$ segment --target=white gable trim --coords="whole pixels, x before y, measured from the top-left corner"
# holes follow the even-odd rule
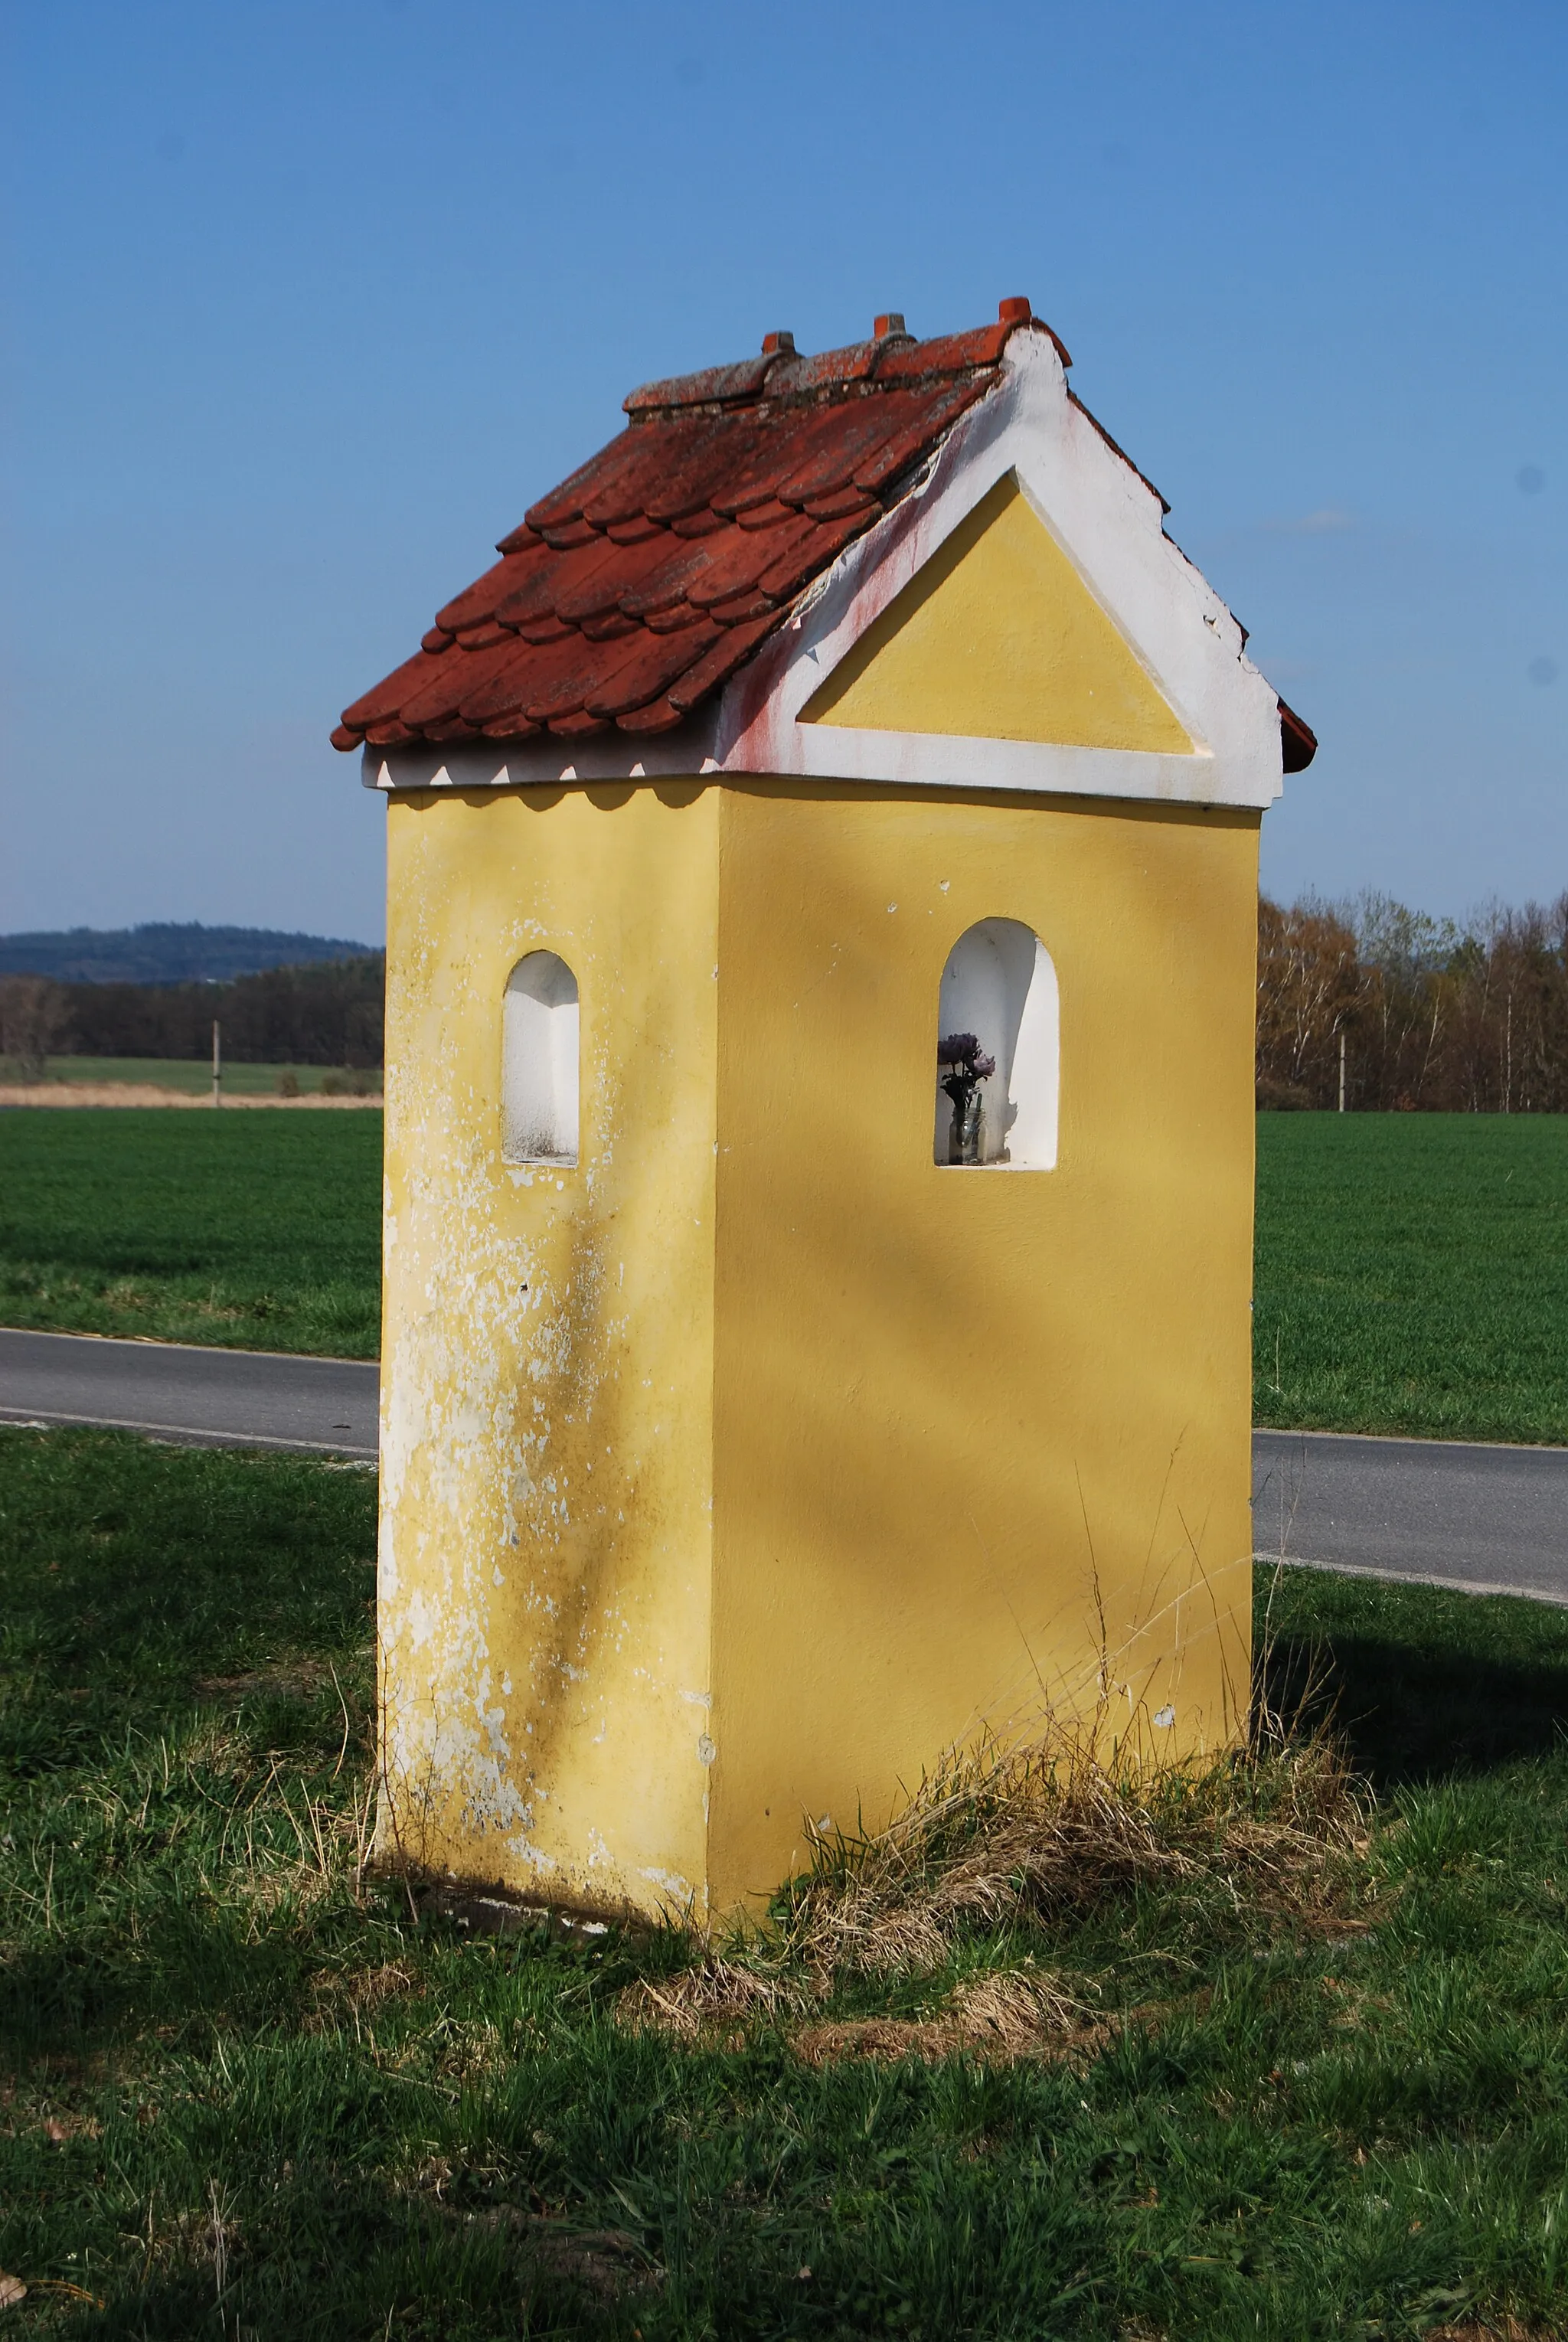
[[[1282,750],[1276,695],[1245,656],[1241,628],[1203,578],[1163,531],[1160,500],[1070,398],[1055,345],[1027,328],[1011,336],[999,385],[961,420],[914,488],[810,588],[786,624],[694,723],[644,743],[612,732],[572,746],[554,740],[365,750],[365,784],[380,789],[504,787],[576,780],[685,776],[707,773],[810,777],[902,786],[1019,791],[1263,808],[1281,793]],[[986,494],[1009,472],[1143,661],[1197,746],[1188,756],[865,729],[799,721],[801,710],[856,642]]]

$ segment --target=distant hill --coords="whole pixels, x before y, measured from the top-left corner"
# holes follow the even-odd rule
[[[150,922],[127,930],[104,931],[84,928],[0,936],[0,976],[25,974],[42,976],[65,983],[166,985],[224,981],[279,967],[339,961],[369,956],[375,947],[350,940],[264,929]]]

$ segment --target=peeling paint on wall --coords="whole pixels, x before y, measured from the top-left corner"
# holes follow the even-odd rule
[[[702,1298],[712,1279],[698,1231],[711,1215],[714,995],[697,977],[712,962],[716,914],[714,808],[700,791],[646,791],[633,809],[581,791],[548,808],[505,799],[393,806],[388,997],[388,1176],[381,1615],[387,1800],[382,1832],[421,1865],[518,1885],[545,1877],[563,1898],[645,1907],[655,1872],[684,1909],[705,1867],[701,1803],[677,1788],[691,1761],[681,1687],[707,1672],[710,1347]],[[580,1164],[560,1172],[502,1165],[498,1089],[502,996],[510,969],[528,946],[558,950],[582,986]],[[603,860],[610,816],[625,850],[616,879]]]

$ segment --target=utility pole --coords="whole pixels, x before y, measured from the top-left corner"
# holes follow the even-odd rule
[[[1339,1037],[1338,1110],[1342,1115],[1345,1110],[1346,1077],[1346,1035],[1342,1027]]]
[[[219,1021],[215,1018],[212,1028],[212,1104],[215,1108],[221,1106],[222,1100],[221,1086],[222,1076],[221,1028]]]

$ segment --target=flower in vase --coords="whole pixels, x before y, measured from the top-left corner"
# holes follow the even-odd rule
[[[952,1102],[954,1112],[953,1161],[978,1160],[974,1149],[979,1146],[979,1109],[974,1101],[979,1085],[997,1070],[994,1056],[983,1050],[975,1034],[964,1032],[940,1037],[937,1047],[939,1086]]]

